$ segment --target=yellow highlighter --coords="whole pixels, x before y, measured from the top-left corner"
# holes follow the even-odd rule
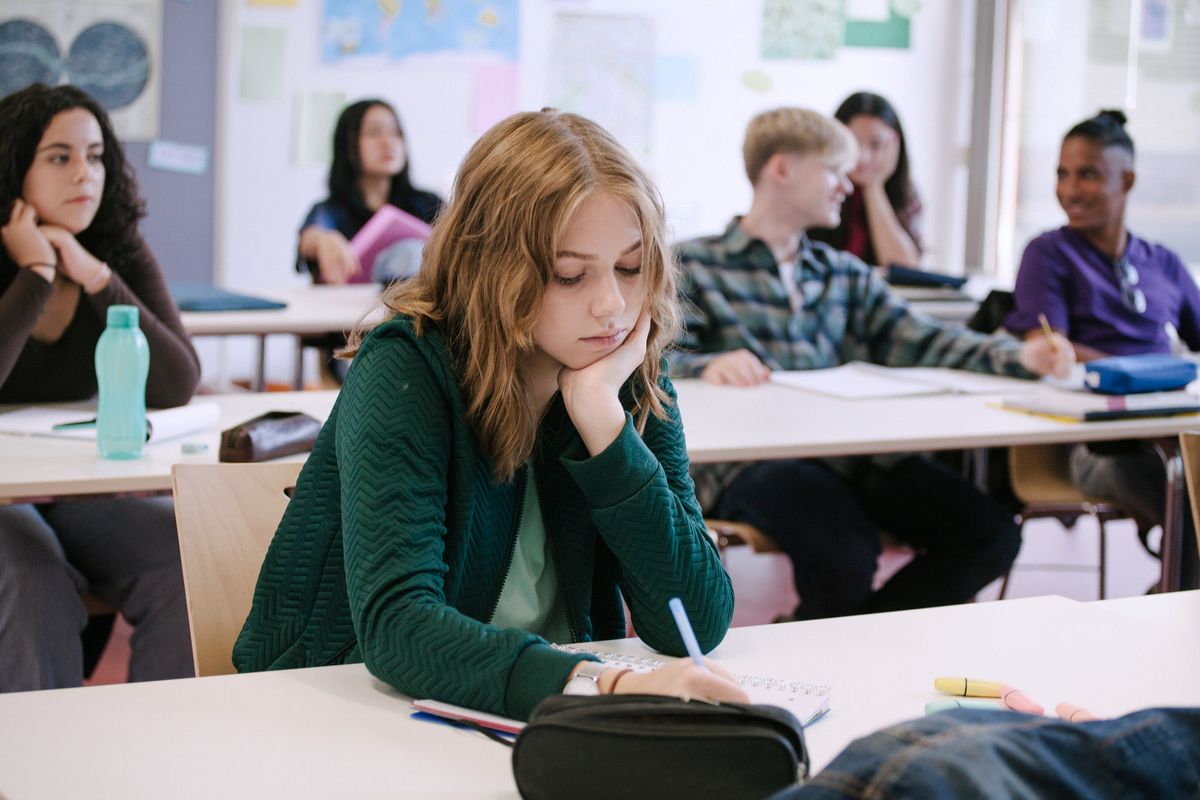
[[[934,681],[934,689],[940,692],[957,696],[976,697],[986,697],[997,698],[1001,697],[1002,684],[998,682],[960,677],[936,677]]]

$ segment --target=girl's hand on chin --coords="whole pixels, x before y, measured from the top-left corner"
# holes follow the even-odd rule
[[[642,312],[633,328],[617,348],[586,367],[577,370],[564,367],[559,374],[559,387],[569,408],[570,402],[569,395],[584,389],[589,393],[600,392],[615,397],[620,388],[645,358],[650,322],[649,314]]]
[[[634,327],[616,349],[586,367],[577,370],[564,367],[559,373],[558,382],[565,406],[588,451],[593,455],[600,453],[617,437],[625,423],[625,413],[618,398],[619,389],[645,359],[651,317],[644,310]]]
[[[57,261],[54,249],[43,233],[39,230],[36,211],[33,206],[18,198],[14,201],[8,222],[0,228],[0,239],[11,260],[21,267],[28,267],[32,265],[46,265],[53,268]]]

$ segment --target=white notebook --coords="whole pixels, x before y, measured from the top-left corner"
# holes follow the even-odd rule
[[[829,687],[821,684],[742,674],[734,674],[735,678],[749,696],[751,703],[776,706],[791,712],[806,728],[829,711]],[[451,720],[468,723],[508,734],[517,734],[525,727],[524,722],[430,699],[413,699],[412,704],[418,711]],[[668,661],[656,657],[621,654],[591,649],[585,646],[554,644],[555,648],[566,652],[590,654],[600,657],[604,663],[616,667],[627,667],[639,672],[648,672],[665,665]]]
[[[803,726],[808,726],[829,711],[830,687],[826,685],[802,681],[735,673],[734,677],[750,697],[751,703],[778,706],[791,712]],[[620,667],[627,667],[639,672],[648,672],[667,664],[667,660],[652,656],[638,656],[602,651],[579,645],[553,645],[558,649],[573,653],[584,653],[600,657],[604,663]]]
[[[851,362],[837,367],[822,369],[772,372],[770,380],[774,383],[811,392],[849,400],[861,400],[945,394],[994,394],[1013,391],[1013,380],[1005,378],[961,370],[932,367],[893,368],[862,362]]]
[[[0,433],[18,435],[87,440],[96,440],[95,411],[47,406],[32,406],[0,414]],[[152,410],[147,413],[147,442],[154,443],[214,428],[220,420],[220,407],[214,402],[195,402],[188,405],[168,409]]]

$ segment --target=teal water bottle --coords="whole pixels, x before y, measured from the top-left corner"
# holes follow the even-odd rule
[[[128,305],[113,305],[107,309],[107,328],[99,339],[95,352],[95,363],[99,392],[96,428],[99,457],[110,459],[135,459],[143,456],[147,430],[145,402],[145,391],[149,365],[149,349],[147,341],[139,326],[139,308]]]

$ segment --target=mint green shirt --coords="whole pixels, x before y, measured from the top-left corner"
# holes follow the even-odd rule
[[[553,643],[571,643],[571,638],[558,577],[552,554],[548,546],[535,475],[531,464],[527,461],[525,466],[526,478],[520,525],[510,565],[491,623],[502,628],[515,628],[535,633]]]

